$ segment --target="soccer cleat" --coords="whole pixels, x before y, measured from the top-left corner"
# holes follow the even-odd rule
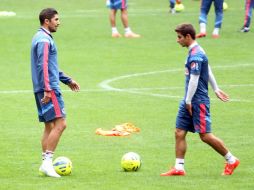
[[[39,176],[46,176],[46,175],[42,170],[42,166],[40,166],[39,170],[38,174],[39,172]]]
[[[238,166],[240,163],[240,162],[237,158],[236,161],[232,164],[226,163],[224,170],[222,174],[223,175],[232,175],[234,171]]]
[[[212,38],[215,39],[219,38],[219,34],[212,34]]]
[[[250,28],[248,27],[242,27],[240,31],[241,32],[245,33],[249,32]]]
[[[47,162],[44,161],[42,165],[40,166],[39,171],[39,175],[42,176],[47,176],[52,177],[59,178],[62,177],[58,174],[56,172],[53,167],[52,162],[51,164]]]
[[[127,32],[127,34],[126,32],[124,36],[127,38],[138,38],[142,37],[138,34],[131,32]]]
[[[184,170],[178,170],[175,168],[170,169],[168,172],[164,173],[161,173],[160,176],[185,176],[186,174]]]
[[[115,33],[112,33],[112,37],[115,38],[119,38],[123,36],[119,33],[117,32],[113,32]]]
[[[200,33],[196,35],[196,38],[201,38],[206,37],[206,33]]]

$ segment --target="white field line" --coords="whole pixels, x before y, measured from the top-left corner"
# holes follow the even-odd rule
[[[111,86],[110,83],[121,80],[129,78],[138,77],[149,75],[155,75],[160,73],[181,72],[184,70],[180,69],[167,69],[169,70],[154,71],[142,73],[137,73],[115,77],[114,78],[105,80],[100,83],[99,84],[100,89],[86,89],[80,90],[81,93],[98,92],[116,91],[117,92],[125,92],[133,94],[137,94],[142,95],[155,97],[164,98],[178,99],[178,100],[182,98],[182,96],[163,94],[148,92],[154,90],[170,90],[183,89],[184,87],[161,87],[139,88],[116,88]],[[0,90],[0,94],[31,94],[34,92],[31,90]],[[248,67],[253,67],[254,65],[252,64],[240,64],[242,65],[222,66],[217,66],[212,68],[215,69],[227,69],[231,68]],[[254,84],[230,84],[226,85],[220,85],[221,87],[226,88],[233,88],[250,87],[254,87]],[[231,101],[238,102],[254,102],[249,100],[236,99],[231,99]],[[71,90],[61,90],[64,92],[71,92]]]
[[[61,18],[91,18],[99,18],[104,17],[105,19],[105,15],[108,15],[108,7],[107,9],[105,4],[105,9],[89,9],[91,10],[85,9],[80,9],[69,12],[67,12],[61,13]],[[147,16],[162,15],[168,12],[167,8],[164,9],[129,9],[128,12],[129,16]],[[33,19],[34,17],[34,15],[32,15],[26,12],[17,12],[16,17],[19,19]],[[195,13],[196,16],[199,13]]]
[[[31,90],[7,90],[1,91],[0,89],[0,94],[33,94],[33,91]],[[90,92],[101,92],[105,91],[104,92],[108,90],[100,89],[85,89],[83,90],[78,91],[81,92],[85,92],[83,93]],[[63,92],[73,92],[70,90],[60,90]]]
[[[152,75],[162,73],[179,72],[184,70],[182,69],[170,69],[168,70],[154,71],[142,73],[137,73],[116,77],[102,81],[99,85],[101,88],[110,91],[124,92],[143,95],[156,97],[167,98],[177,99],[181,98],[180,96],[168,95],[164,94],[150,93],[143,92],[145,91],[154,90],[172,90],[182,88],[184,87],[170,87],[150,88],[117,88],[110,85],[110,83],[121,80],[129,78],[138,77],[148,75]],[[220,66],[216,66],[212,68],[214,69],[218,69],[223,70],[232,68],[247,67],[253,67],[254,65],[252,64],[238,64],[240,65]],[[241,87],[253,87],[254,85],[254,84],[243,84],[237,85],[231,84],[233,85],[219,85],[225,88],[226,87],[234,88]],[[240,102],[253,102],[249,100],[236,99],[231,99],[231,101]]]

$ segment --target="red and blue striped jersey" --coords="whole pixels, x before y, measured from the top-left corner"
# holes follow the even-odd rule
[[[190,77],[190,74],[199,75],[199,79],[197,89],[192,99],[192,103],[197,102],[205,102],[209,101],[208,90],[209,73],[208,70],[208,59],[203,49],[196,43],[190,48],[189,52],[185,66],[185,77],[186,75],[185,82],[185,100],[187,94]]]
[[[57,58],[57,49],[55,44],[51,35],[48,31],[43,28],[40,28],[36,34],[34,36],[32,40],[31,55],[31,67],[33,87],[34,93],[38,92],[56,90],[60,91],[59,81],[64,82],[62,83],[68,84],[71,80],[71,78],[65,75],[63,72],[59,71],[58,63]]]

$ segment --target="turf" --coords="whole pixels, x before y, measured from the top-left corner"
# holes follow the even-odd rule
[[[244,3],[240,1],[228,0],[229,9],[225,12],[221,37],[215,40],[211,38],[214,19],[214,9],[210,10],[207,37],[198,41],[206,51],[212,68],[220,87],[230,95],[232,101],[225,103],[220,102],[210,90],[213,133],[221,138],[235,155],[242,161],[233,176],[225,177],[220,176],[224,166],[224,159],[200,141],[197,134],[189,134],[185,168],[187,173],[186,177],[159,177],[160,173],[165,171],[174,164],[174,128],[178,104],[184,94],[184,63],[188,51],[177,44],[174,29],[178,23],[191,22],[198,30],[199,1],[184,1],[185,11],[179,14],[172,15],[168,13],[168,1],[129,0],[129,21],[133,30],[143,36],[139,39],[112,39],[108,18],[108,12],[104,1],[94,0],[57,1],[41,0],[1,0],[0,10],[14,11],[18,15],[9,18],[0,17],[0,63],[1,76],[0,97],[1,101],[0,112],[0,172],[1,189],[21,190],[34,189],[59,189],[120,190],[135,189],[150,190],[173,189],[204,190],[216,189],[246,190],[254,188],[253,177],[254,168],[252,164],[253,150],[253,126],[254,86],[253,82],[254,66],[253,50],[254,46],[254,34],[252,30],[246,34],[238,32],[242,25],[244,14]],[[60,68],[81,84],[80,93],[72,93],[62,84],[62,88],[67,112],[67,126],[54,156],[68,156],[74,164],[73,175],[59,179],[39,177],[38,172],[41,156],[40,141],[43,125],[38,122],[32,88],[30,69],[30,54],[31,38],[39,26],[38,14],[44,7],[55,7],[59,12],[61,25],[54,37],[58,50]],[[95,136],[95,128],[111,129],[115,125],[124,122],[133,122],[142,132],[124,138]],[[133,173],[124,173],[120,167],[121,156],[128,151],[137,152],[142,158],[143,163],[140,171]],[[124,32],[118,17],[118,30]]]

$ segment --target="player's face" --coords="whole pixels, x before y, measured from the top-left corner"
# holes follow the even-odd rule
[[[178,43],[183,47],[187,47],[187,41],[186,37],[184,37],[181,33],[177,33],[177,43]]]
[[[57,30],[57,28],[60,24],[59,17],[57,13],[53,18],[49,20],[48,25],[48,30],[51,32],[56,32]]]

